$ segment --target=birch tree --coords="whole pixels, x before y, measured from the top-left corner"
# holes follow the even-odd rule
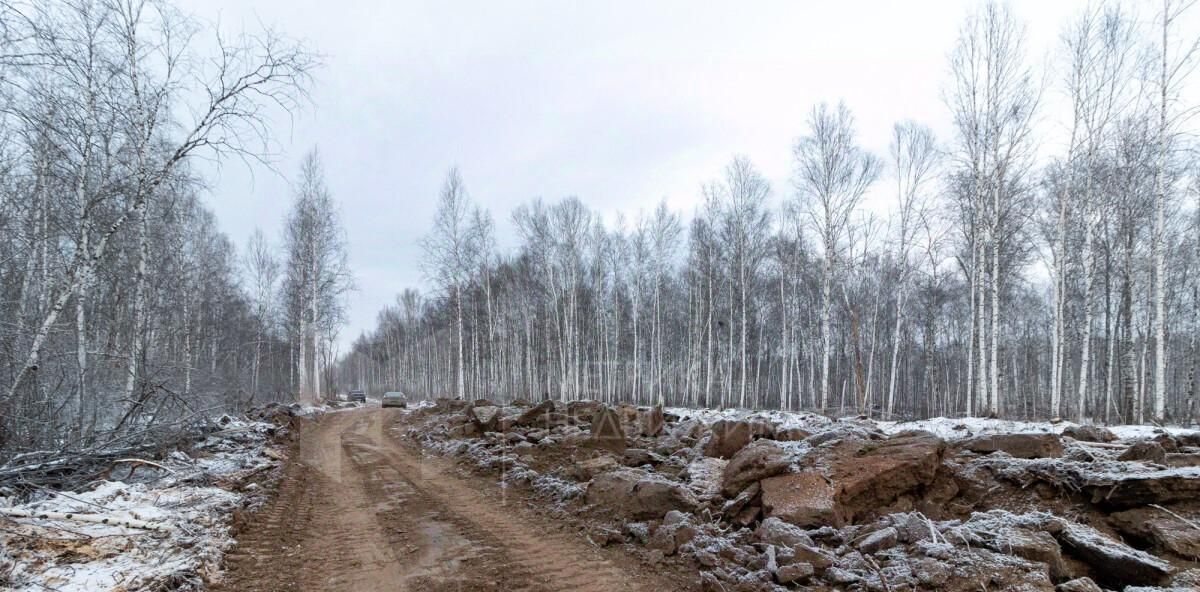
[[[798,199],[803,205],[823,248],[823,261],[821,273],[821,336],[822,342],[819,409],[827,409],[829,401],[829,368],[833,345],[832,326],[832,290],[838,259],[852,216],[859,206],[866,191],[879,175],[881,162],[856,144],[853,116],[845,105],[840,103],[834,109],[823,103],[813,109],[809,118],[808,133],[797,141],[793,150],[795,169],[794,181]]]
[[[437,208],[431,231],[421,242],[426,258],[426,274],[448,293],[454,312],[453,316],[455,357],[454,365],[455,393],[459,398],[465,396],[463,336],[463,291],[471,276],[477,251],[477,238],[472,231],[470,220],[471,209],[465,187],[457,168],[452,168],[448,173],[438,198]]]

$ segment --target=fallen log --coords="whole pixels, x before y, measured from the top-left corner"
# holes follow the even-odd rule
[[[53,512],[41,512],[29,510],[8,508],[0,508],[0,515],[13,517],[90,523],[119,526],[137,529],[170,532],[176,530],[173,526],[163,523],[157,523],[134,519],[103,515]]]

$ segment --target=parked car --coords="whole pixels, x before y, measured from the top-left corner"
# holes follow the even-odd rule
[[[385,392],[381,400],[383,408],[394,407],[407,408],[407,403],[406,398],[403,393],[396,391]]]
[[[347,400],[351,402],[355,402],[366,403],[366,396],[365,391],[361,390],[351,390],[348,395]]]

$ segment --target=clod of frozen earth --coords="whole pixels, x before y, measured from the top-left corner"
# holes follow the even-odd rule
[[[752,483],[787,472],[792,461],[790,452],[778,443],[770,440],[757,440],[747,445],[735,454],[725,468],[723,475],[723,493],[730,498]]]
[[[1104,592],[1092,579],[1085,577],[1070,580],[1061,584],[1056,587],[1056,592]]]
[[[802,582],[813,576],[815,571],[813,565],[805,562],[796,562],[779,567],[775,573],[776,581],[782,584],[789,584],[798,582]]]
[[[1083,489],[1091,494],[1093,502],[1105,506],[1123,508],[1133,507],[1152,503],[1157,504],[1200,499],[1200,468],[1192,467],[1141,472],[1103,473],[1089,475]]]
[[[703,451],[704,456],[730,459],[752,440],[751,426],[744,421],[718,420],[710,426],[708,439],[704,442]]]
[[[527,409],[516,418],[513,425],[525,427],[549,427],[550,417],[555,412],[555,405],[553,400],[544,400],[536,405]]]
[[[1145,552],[1137,550],[1104,535],[1092,527],[1055,519],[1061,531],[1056,535],[1064,550],[1086,562],[1099,576],[1120,585],[1151,585],[1160,583],[1173,572],[1170,564]]]
[[[803,527],[831,524],[838,526],[844,525],[845,520],[837,511],[834,486],[819,472],[808,471],[768,478],[761,481],[763,510],[766,516],[775,517],[789,523]]]
[[[673,555],[679,547],[693,540],[698,534],[697,528],[690,522],[689,515],[673,509],[667,513],[661,525],[655,528],[647,543],[648,548],[660,550],[666,555]]]
[[[951,528],[947,533],[949,540],[1008,554],[1045,565],[1050,579],[1059,580],[1070,576],[1063,558],[1059,543],[1047,529],[1058,531],[1060,524],[1048,524],[1049,515],[1017,515],[1001,510],[993,510],[974,514],[962,524]]]
[[[622,515],[635,519],[659,519],[670,510],[693,511],[698,505],[696,498],[687,488],[678,483],[669,480],[657,474],[640,469],[622,468],[597,475],[588,486],[586,492],[586,501],[590,504],[603,506]]]
[[[800,428],[792,428],[784,428],[776,431],[775,439],[782,442],[797,441],[801,441],[811,436],[810,432]]]
[[[1194,560],[1200,560],[1200,528],[1188,523],[1185,519],[1164,509],[1145,507],[1110,514],[1108,522],[1119,532],[1128,537],[1151,542],[1158,549],[1171,552],[1179,556]]]
[[[590,422],[595,413],[603,406],[603,403],[592,400],[577,400],[568,403],[566,412],[567,416],[577,423]]]
[[[837,488],[836,498],[840,514],[848,521],[884,508],[903,495],[912,493],[934,481],[946,447],[941,439],[927,432],[914,431],[900,433],[881,441],[871,441],[855,456],[840,456],[835,459],[832,478]]]
[[[1149,462],[1162,465],[1166,465],[1166,452],[1160,443],[1152,440],[1146,441],[1138,441],[1133,444],[1116,459],[1120,461],[1140,461]]]
[[[897,544],[898,532],[896,528],[892,527],[887,527],[871,533],[860,540],[857,544],[858,549],[863,553],[870,554],[874,554],[893,547]]]
[[[699,501],[707,503],[718,500],[721,496],[723,473],[728,461],[719,458],[701,457],[690,462],[686,470],[686,478],[688,485]]]
[[[481,401],[487,404],[486,400],[476,401],[477,405],[467,410],[467,415],[475,424],[481,432],[487,432],[496,431],[500,408],[492,405],[478,405]]]
[[[1069,426],[1063,430],[1062,435],[1083,442],[1095,442],[1106,443],[1116,441],[1117,437],[1112,431],[1100,426],[1088,425],[1081,425],[1077,426]]]
[[[1056,434],[1044,433],[1010,433],[1008,434],[990,434],[978,436],[964,440],[958,444],[960,448],[981,454],[987,454],[998,451],[1002,451],[1016,458],[1057,458],[1063,456],[1064,450],[1060,439]]]
[[[665,422],[663,410],[661,405],[657,405],[646,411],[639,411],[640,435],[648,437],[656,437],[662,434]]]
[[[763,520],[755,531],[755,535],[760,543],[782,547],[791,547],[798,544],[803,544],[814,547],[814,542],[803,529],[774,517],[770,517]]]
[[[627,447],[626,436],[623,430],[618,414],[611,408],[607,406],[602,406],[596,410],[592,418],[590,429],[591,433],[590,443],[595,447],[611,451],[617,454],[624,454]]]

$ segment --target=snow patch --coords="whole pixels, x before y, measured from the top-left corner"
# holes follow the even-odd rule
[[[214,486],[218,481],[231,480],[274,466],[279,455],[268,446],[269,424],[236,420],[222,420],[223,430],[213,433],[193,449],[196,458],[176,450],[159,463],[167,470],[146,466],[136,468],[128,481],[107,480],[98,482],[85,492],[44,492],[21,504],[14,498],[0,497],[0,508],[50,517],[0,517],[6,524],[0,533],[0,589],[28,592],[52,589],[70,592],[153,589],[200,590],[206,581],[218,580],[221,556],[234,543],[229,529],[232,511],[250,502],[249,495]],[[121,526],[125,524],[151,523],[153,529]],[[85,520],[110,518],[108,525]],[[112,475],[122,475],[126,469],[117,466]]]

